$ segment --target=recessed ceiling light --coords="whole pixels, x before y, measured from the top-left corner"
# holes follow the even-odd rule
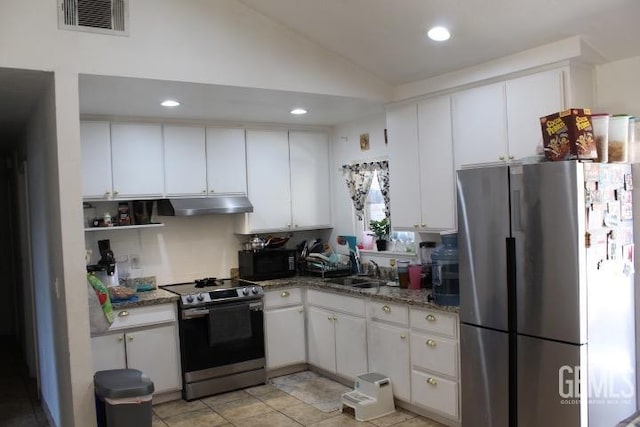
[[[169,99],[162,102],[161,103],[162,106],[167,107],[175,107],[181,105],[180,102],[173,100]]]
[[[429,38],[435,41],[444,41],[449,39],[450,38],[450,34],[447,28],[441,26],[437,26],[430,29],[427,34]]]
[[[291,109],[290,114],[297,115],[302,115],[307,114],[307,110],[306,110],[302,108],[296,108],[292,110]]]

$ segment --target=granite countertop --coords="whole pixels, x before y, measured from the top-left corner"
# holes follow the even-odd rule
[[[357,296],[370,298],[375,300],[386,301],[396,303],[403,303],[418,307],[454,313],[459,313],[459,307],[455,306],[443,306],[427,300],[432,291],[424,289],[416,290],[383,285],[378,288],[358,288],[350,286],[329,283],[324,279],[318,277],[304,276],[295,276],[295,277],[254,282],[255,283],[262,286],[265,291],[281,288],[300,286],[319,289]]]
[[[179,296],[163,289],[156,288],[155,290],[135,293],[139,300],[134,302],[126,301],[112,303],[113,309],[133,308],[138,307],[168,303],[174,303],[179,300]]]

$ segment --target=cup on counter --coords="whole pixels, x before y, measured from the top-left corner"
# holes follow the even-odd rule
[[[399,287],[404,289],[408,288],[409,282],[409,261],[399,260],[397,263],[397,269],[398,275]]]
[[[421,289],[423,274],[422,266],[418,264],[408,265],[409,285],[409,289]]]

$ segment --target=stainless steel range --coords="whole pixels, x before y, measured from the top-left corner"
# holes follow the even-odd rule
[[[263,291],[261,287],[241,280],[206,278],[194,282],[173,284],[161,287],[166,290],[180,295],[179,306],[179,325],[183,380],[183,399],[190,400],[232,390],[266,383],[263,317]]]

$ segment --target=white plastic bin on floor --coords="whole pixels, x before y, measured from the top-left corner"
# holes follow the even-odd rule
[[[357,377],[355,383],[355,390],[342,394],[342,404],[353,409],[357,421],[366,421],[381,417],[395,412],[395,408],[391,383],[388,377],[377,373],[367,373]]]
[[[152,394],[154,390],[154,383],[139,370],[131,369],[117,369],[96,372],[94,376],[94,387],[96,399],[96,408],[98,427],[152,427]]]

